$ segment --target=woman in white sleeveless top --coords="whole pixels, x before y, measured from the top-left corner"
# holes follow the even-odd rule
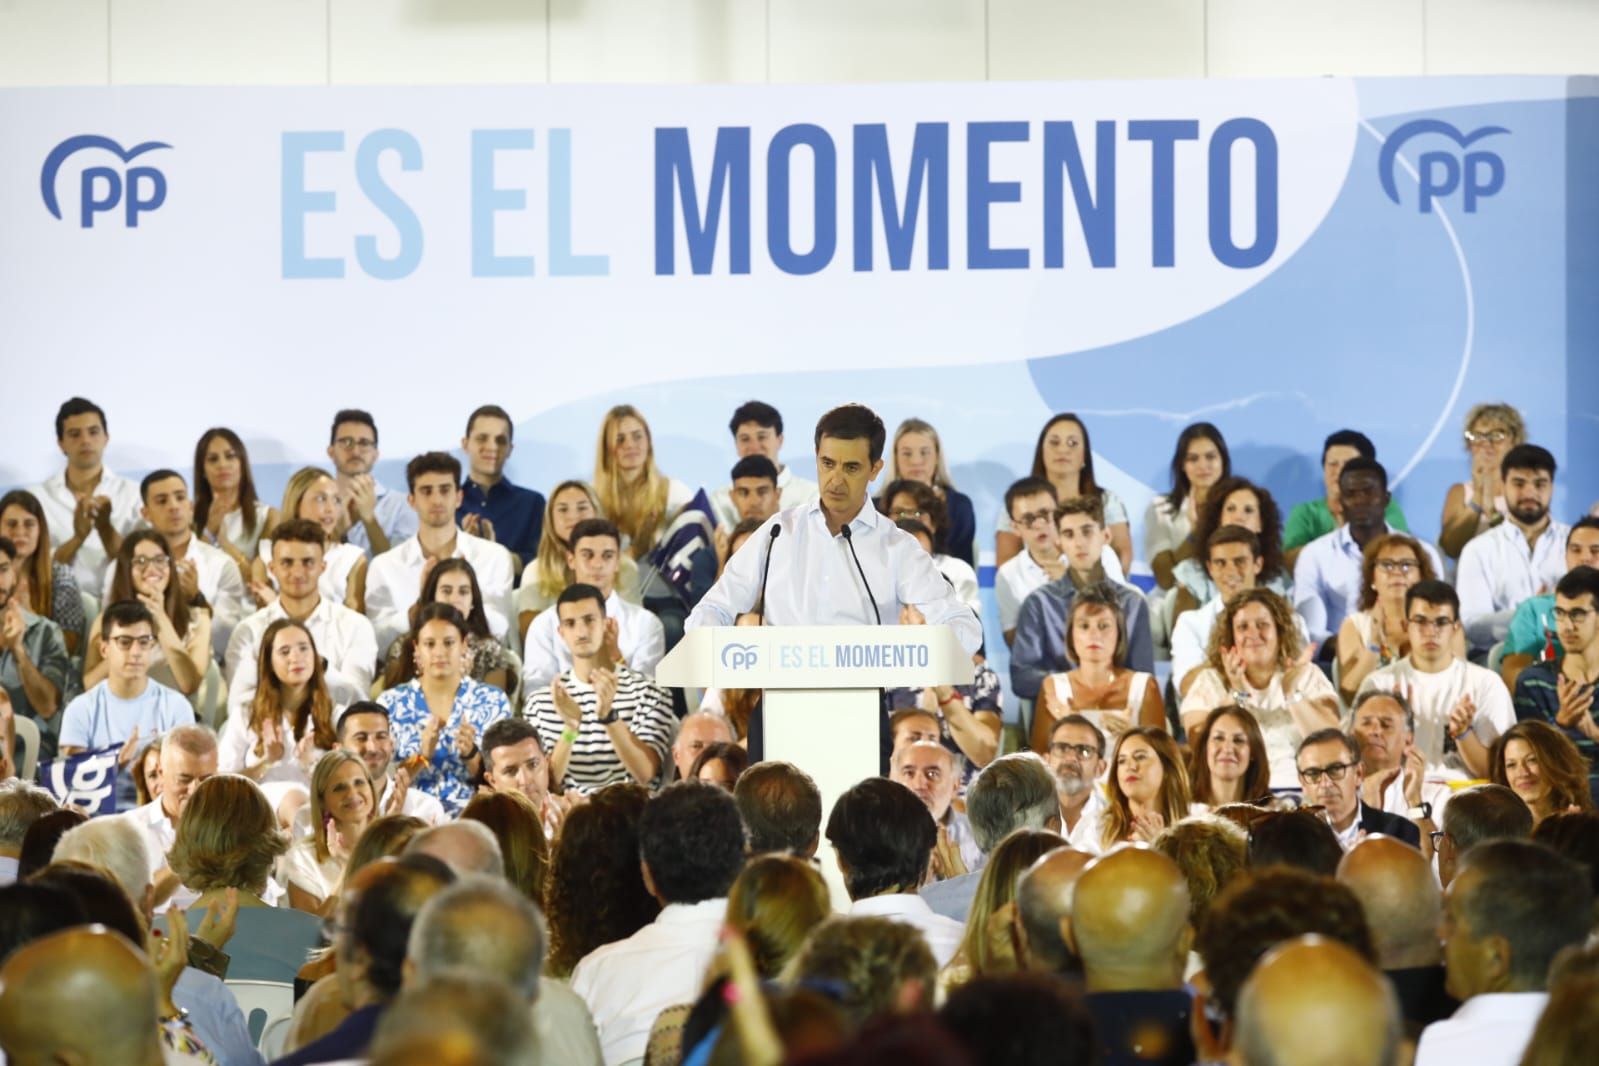
[[[1075,597],[1067,621],[1065,648],[1068,659],[1077,665],[1073,670],[1045,678],[1031,733],[1031,750],[1045,755],[1055,721],[1071,713],[1082,714],[1103,731],[1110,743],[1131,726],[1164,727],[1165,715],[1158,684],[1152,675],[1126,668],[1127,624],[1114,591],[1104,584],[1082,590]]]

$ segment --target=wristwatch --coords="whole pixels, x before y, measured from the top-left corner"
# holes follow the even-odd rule
[[[1419,806],[1409,808],[1406,813],[1407,817],[1413,820],[1431,820],[1432,816],[1432,805],[1426,801],[1422,801]]]
[[[605,727],[616,722],[619,720],[619,713],[613,708],[608,715],[601,717],[597,717],[597,722]]]

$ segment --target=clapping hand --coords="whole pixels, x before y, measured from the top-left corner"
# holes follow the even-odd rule
[[[20,604],[16,598],[12,598],[0,614],[0,648],[15,650],[19,645],[26,630],[26,624]]]
[[[1590,719],[1594,700],[1593,689],[1582,685],[1562,673],[1557,680],[1557,689],[1559,697],[1559,707],[1556,719],[1556,724],[1569,729],[1580,729],[1584,719]]]
[[[120,749],[117,760],[119,768],[126,767],[132,763],[139,749],[139,730],[136,725]]]
[[[583,712],[581,707],[571,695],[558,677],[557,678],[551,682],[550,688],[552,700],[558,713],[569,728],[576,730],[580,726]]]
[[[615,672],[596,668],[591,674],[590,681],[596,692],[598,706],[596,712],[597,717],[604,718],[610,715],[618,684]]]
[[[932,869],[936,879],[943,880],[962,875],[967,871],[958,846],[950,837],[945,826],[939,826],[934,850],[932,856]]]
[[[926,625],[926,619],[922,612],[912,604],[903,604],[900,609],[899,620],[899,625]]]
[[[283,758],[285,751],[285,743],[281,721],[274,719],[268,719],[262,723],[259,743],[256,750],[262,756],[261,765],[272,765],[277,763]]]
[[[1457,740],[1461,739],[1471,728],[1476,715],[1475,703],[1469,693],[1464,693],[1451,709],[1449,713],[1448,730],[1451,737]]]
[[[239,890],[235,886],[224,889],[223,898],[212,903],[205,909],[200,925],[193,936],[216,948],[222,948],[235,932],[239,905]]]
[[[421,729],[420,746],[424,762],[431,762],[437,746],[442,725],[436,716],[429,714]]]
[[[1222,648],[1222,657],[1224,670],[1229,688],[1235,692],[1246,692],[1251,690],[1242,653],[1236,647]]]
[[[467,753],[476,754],[478,741],[475,728],[470,720],[463,719],[455,734],[454,741],[454,750],[463,760],[468,757]]]
[[[1152,843],[1165,827],[1163,815],[1153,812],[1134,814],[1132,829],[1134,838],[1145,843]]]
[[[400,768],[394,774],[392,787],[384,808],[384,814],[396,814],[403,813],[404,802],[410,786],[410,774],[405,768]]]

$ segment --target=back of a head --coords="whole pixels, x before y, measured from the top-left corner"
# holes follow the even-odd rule
[[[16,875],[18,879],[26,879],[51,863],[60,839],[70,830],[86,823],[88,818],[84,811],[74,806],[69,806],[46,813],[32,823],[25,834],[19,851]]]
[[[1509,977],[1516,991],[1544,990],[1550,965],[1563,948],[1584,943],[1592,927],[1594,896],[1586,870],[1547,847],[1530,841],[1506,839],[1482,843],[1465,853],[1453,893],[1463,884],[1458,879],[1471,875],[1461,910],[1473,940],[1496,934],[1509,942],[1510,954]]]
[[[632,782],[607,786],[592,794],[586,802],[572,807],[555,839],[544,903],[551,938],[548,968],[552,975],[567,976],[585,954],[604,944],[625,939],[654,919],[661,907],[644,886],[639,859],[638,824],[649,795],[643,787]]]
[[[694,903],[725,896],[742,865],[744,850],[743,827],[733,795],[716,786],[695,781],[681,781],[667,787],[647,802],[639,824],[640,853],[658,895],[667,903]]]
[[[1336,835],[1327,822],[1314,812],[1301,810],[1268,814],[1252,826],[1248,836],[1248,859],[1251,869],[1278,865],[1291,867],[1324,877],[1333,877],[1344,853]]]
[[[1595,892],[1599,898],[1599,810],[1556,812],[1539,822],[1532,835],[1532,839],[1547,846],[1582,866],[1588,873]]]
[[[1524,801],[1506,786],[1486,784],[1465,789],[1453,795],[1444,809],[1442,829],[1452,842],[1458,855],[1481,843],[1499,839],[1524,839],[1530,837],[1533,826],[1532,814]]]
[[[0,969],[0,1041],[12,1061],[19,1064],[70,1062],[88,1066],[137,1066],[159,1060],[156,978],[141,952],[121,934],[87,926],[50,934],[16,950]],[[68,1004],[93,1005],[93,1009],[62,1009]]]
[[[1318,936],[1304,936],[1274,948],[1259,962],[1241,989],[1237,1004],[1234,1049],[1244,1066],[1275,1066],[1286,1062],[1301,1066],[1388,1066],[1395,1062],[1402,1035],[1399,1005],[1390,984],[1374,966],[1344,944]]]
[[[1386,970],[1437,964],[1441,949],[1437,934],[1442,907],[1442,895],[1430,861],[1416,849],[1395,838],[1379,835],[1361,841],[1342,859],[1336,877],[1353,892],[1364,908],[1380,965]]]
[[[1097,1062],[1099,1049],[1093,1022],[1080,994],[1054,975],[1033,973],[977,977],[954,990],[938,1012],[938,1019],[978,1066],[1057,1066]]]
[[[1093,858],[1093,854],[1060,847],[1040,858],[1018,879],[1016,893],[1017,917],[1025,937],[1027,951],[1036,968],[1058,973],[1074,972],[1080,969],[1080,961],[1065,937],[1062,922],[1070,917],[1076,882]]]
[[[844,867],[845,884],[851,899],[861,899],[891,891],[914,892],[924,878],[937,835],[937,828],[925,804],[905,786],[884,778],[867,778],[840,795],[829,816],[825,833]]]
[[[399,992],[402,982],[402,970],[413,925],[423,906],[456,879],[448,866],[429,855],[407,855],[397,859],[381,859],[358,872],[344,890],[345,921],[340,931],[344,946],[364,952],[366,981],[382,1000],[390,1000]]]
[[[986,766],[968,788],[967,814],[977,846],[985,853],[991,852],[1008,834],[1017,829],[1043,829],[1059,810],[1054,777],[1041,758],[1031,752],[1003,755]]]
[[[540,1059],[532,1014],[518,994],[502,981],[464,971],[453,971],[418,980],[407,986],[383,1014],[374,1033],[370,1050],[373,1063],[424,1062],[442,1066],[539,1066]],[[425,1049],[426,1057],[414,1057]]]
[[[1215,897],[1248,868],[1246,835],[1243,830],[1230,821],[1215,817],[1192,817],[1163,830],[1152,843],[1153,848],[1172,859],[1182,872],[1188,887],[1190,899],[1190,925],[1197,930]]]
[[[811,931],[832,914],[828,888],[817,870],[804,860],[782,854],[766,854],[753,857],[739,873],[728,893],[727,924],[745,935],[758,973],[765,978],[775,977],[799,949]]]
[[[547,942],[543,918],[534,905],[506,882],[480,877],[471,877],[439,892],[422,907],[411,930],[406,955],[422,980],[457,969],[483,974],[509,985],[530,1002],[537,998]]]
[[[145,921],[136,904],[108,872],[100,868],[73,861],[62,860],[54,863],[35,874],[31,882],[59,889],[73,896],[84,914],[86,922],[101,925],[119,934],[132,943],[143,945],[146,930]]]
[[[490,829],[497,839],[504,870],[504,877],[530,900],[542,900],[548,860],[548,847],[539,812],[528,798],[519,792],[491,792],[475,795],[460,815],[463,822],[476,821]]]
[[[888,918],[835,916],[818,926],[793,962],[787,976],[791,982],[826,982],[834,985],[839,1002],[857,1030],[870,1019],[907,1006],[906,999],[930,1007],[937,977],[937,963],[920,930]]]
[[[785,852],[803,857],[813,854],[818,842],[821,820],[821,794],[813,779],[793,764],[779,761],[764,761],[749,767],[739,778],[734,787],[734,798],[748,835],[748,845],[750,853]]]
[[[47,935],[84,924],[88,921],[86,913],[74,895],[58,886],[34,882],[18,882],[0,887],[0,966],[16,950]]]
[[[1076,883],[1071,910],[1073,937],[1090,979],[1100,970],[1155,966],[1185,957],[1190,899],[1185,878],[1174,860],[1145,846],[1122,845],[1115,848],[1089,865]]]
[[[1538,1066],[1589,1066],[1599,1045],[1599,1012],[1593,1008],[1599,1001],[1599,948],[1588,947],[1564,951],[1551,968],[1548,985],[1548,1001],[1537,1023],[1521,1061]]]
[[[59,806],[48,791],[18,778],[0,782],[0,853],[15,855],[20,848],[27,831],[37,819],[48,813],[57,810]]]
[[[143,905],[150,882],[150,860],[145,839],[132,822],[124,818],[96,818],[72,829],[63,835],[55,850],[55,858],[60,861],[74,861],[105,870],[136,905]]]
[[[432,827],[415,835],[403,850],[403,855],[427,855],[444,862],[458,877],[474,874],[500,879],[505,877],[505,866],[499,842],[492,830],[482,823],[474,820],[461,820]]]
[[[243,775],[228,773],[207,778],[197,785],[185,805],[169,855],[172,869],[186,887],[200,892],[231,887],[261,893],[278,858],[288,850],[287,836],[280,830],[276,810],[259,785]]]

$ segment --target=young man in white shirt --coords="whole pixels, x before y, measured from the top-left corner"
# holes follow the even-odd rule
[[[395,747],[390,729],[387,709],[374,701],[364,700],[354,703],[341,713],[336,723],[336,735],[340,748],[358,756],[364,764],[378,791],[377,810],[383,814],[402,814],[417,817],[431,826],[444,825],[448,820],[440,800],[425,792],[409,788],[408,774],[393,763]]]
[[[260,640],[272,622],[287,618],[305,625],[326,665],[325,679],[335,706],[369,698],[378,649],[372,623],[364,616],[321,595],[318,582],[325,567],[323,527],[307,519],[294,519],[280,523],[271,533],[272,559],[269,568],[278,586],[277,599],[239,624],[228,646],[225,665],[230,713],[244,716],[256,690]]]
[[[151,654],[156,642],[153,619],[145,605],[130,600],[109,605],[102,614],[101,651],[108,668],[107,678],[72,700],[64,710],[58,748],[63,757],[122,744],[118,759],[120,766],[129,765],[138,751],[156,735],[195,721],[193,707],[183,695],[148,678]]]
[[[161,790],[159,797],[123,815],[139,832],[147,844],[148,877],[154,888],[154,902],[159,908],[168,903],[184,909],[197,898],[199,893],[183,887],[167,865],[166,855],[175,842],[175,835],[184,807],[198,784],[217,773],[218,761],[217,739],[211,731],[200,725],[184,725],[165,733],[159,758]]]
[[[75,396],[61,405],[55,419],[58,446],[68,461],[64,470],[32,489],[46,515],[56,562],[72,568],[80,588],[92,593],[99,590],[124,537],[138,524],[139,494],[136,484],[105,469],[102,459],[110,438],[104,410],[88,400]]]
[[[1458,623],[1459,602],[1455,590],[1442,581],[1421,581],[1406,592],[1406,614],[1411,653],[1388,666],[1372,672],[1361,685],[1360,692],[1403,690],[1415,712],[1414,737],[1430,772],[1452,776],[1487,777],[1489,767],[1488,749],[1497,737],[1516,723],[1510,694],[1497,674],[1453,656],[1450,642]]]
[[[998,568],[995,575],[994,587],[1004,639],[1008,647],[1014,639],[1017,616],[1023,601],[1035,590],[1064,576],[1067,568],[1066,559],[1060,548],[1054,513],[1058,502],[1054,486],[1044,478],[1023,478],[1013,483],[1006,491],[1005,504],[1012,531],[1023,541],[1024,550]]]
[[[1482,652],[1507,636],[1511,619],[1521,601],[1550,590],[1565,572],[1565,546],[1571,527],[1552,518],[1550,512],[1556,469],[1555,459],[1546,449],[1529,443],[1511,448],[1500,465],[1507,511],[1504,520],[1468,542],[1460,554],[1456,583],[1461,603],[1461,617],[1469,647]]]
[[[574,576],[574,583],[596,587],[602,596],[608,648],[612,660],[623,662],[633,671],[653,678],[656,666],[665,653],[664,626],[654,614],[639,605],[624,600],[615,590],[621,559],[620,534],[615,525],[605,518],[583,519],[571,529],[566,562]],[[549,609],[537,615],[526,633],[522,676],[523,692],[531,696],[573,665],[572,653],[560,634],[561,624],[555,611]]]
[[[762,456],[772,463],[776,470],[776,487],[782,498],[782,506],[790,507],[817,499],[819,490],[817,484],[797,476],[780,461],[784,428],[782,417],[776,409],[760,401],[749,401],[736,409],[729,423],[737,454],[742,459],[752,456]],[[739,522],[739,509],[734,501],[732,488],[722,488],[710,500],[720,528],[730,529]]]
[[[756,454],[741,458],[730,472],[731,486],[729,493],[735,519],[733,524],[720,523],[715,532],[716,543],[719,565],[724,566],[729,553],[729,543],[733,529],[746,522],[763,523],[782,507],[782,491],[778,484],[778,472],[775,464],[763,455]]]
[[[428,452],[413,458],[407,467],[408,502],[420,522],[416,535],[401,541],[373,559],[368,572],[365,604],[375,629],[380,653],[386,653],[392,642],[410,630],[409,610],[419,597],[433,562],[454,557],[465,558],[473,567],[484,601],[483,606],[492,634],[503,641],[509,626],[514,567],[508,549],[459,529],[455,523],[460,499],[461,467],[459,461],[445,452]]]
[[[347,503],[351,524],[345,540],[362,548],[371,557],[381,554],[417,531],[417,519],[405,498],[382,485],[371,473],[380,457],[378,432],[372,415],[361,409],[344,409],[334,415],[327,454],[335,466],[340,494]]]

